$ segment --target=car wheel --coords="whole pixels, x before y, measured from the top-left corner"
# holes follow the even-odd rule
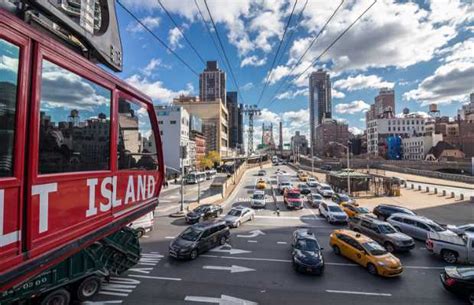
[[[225,236],[222,236],[219,241],[219,245],[224,245],[225,244],[227,240]]]
[[[446,263],[453,264],[457,262],[457,255],[454,251],[448,250],[443,250],[441,254],[441,255],[443,259]]]
[[[137,229],[137,236],[139,239],[143,237],[145,234],[145,229],[141,228],[139,229]]]
[[[75,294],[76,299],[80,301],[85,301],[93,296],[100,290],[101,284],[101,278],[96,276],[92,276],[83,280],[77,287]]]
[[[473,304],[474,304],[474,292],[470,294],[469,299],[470,303]]]
[[[193,260],[197,258],[198,254],[198,253],[197,249],[195,249],[191,251],[190,255],[190,259]]]
[[[334,254],[339,255],[341,254],[340,248],[336,245],[335,245],[332,247],[333,249]]]
[[[378,274],[377,269],[375,265],[371,263],[368,263],[367,265],[367,269],[369,273],[373,275],[377,275]]]
[[[240,221],[238,221],[235,226],[236,228],[240,227],[240,223],[241,225]]]
[[[54,291],[53,291],[46,295],[42,300],[40,304],[43,305],[68,305],[70,302],[70,294],[67,290],[63,289],[59,289]]]
[[[360,230],[357,228],[356,228],[351,229],[355,232],[360,233]]]
[[[385,249],[389,252],[391,253],[395,251],[395,249],[394,245],[390,242],[386,242],[384,245]]]

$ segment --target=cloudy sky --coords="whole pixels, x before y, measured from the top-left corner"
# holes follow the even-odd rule
[[[346,121],[355,133],[365,128],[364,114],[381,87],[394,87],[396,94],[396,113],[407,107],[413,112],[426,112],[429,104],[437,103],[443,115],[453,116],[474,89],[474,6],[470,0],[400,1],[378,0],[360,20],[326,52],[335,39],[372,4],[373,0],[344,1],[298,0],[206,0],[235,76],[234,81],[221,53],[216,48],[219,44],[215,31],[210,37],[206,25],[212,28],[204,0],[181,0],[160,0],[178,26],[177,28],[156,0],[120,0],[151,30],[164,41],[198,74],[204,67],[202,60],[218,60],[220,67],[227,72],[227,90],[232,91],[239,87],[241,97],[240,102],[257,105],[264,110],[256,124],[283,121],[285,142],[297,130],[308,134],[308,73],[319,68],[329,70],[333,86],[333,117]],[[117,10],[124,50],[124,71],[118,75],[145,92],[158,104],[169,103],[174,96],[182,93],[198,95],[198,77],[160,44],[117,4]],[[190,47],[182,33],[187,37],[197,52]],[[200,8],[206,22],[202,21],[198,8]],[[322,28],[320,36],[311,44]]]

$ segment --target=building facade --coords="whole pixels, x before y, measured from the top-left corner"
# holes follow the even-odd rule
[[[321,124],[324,118],[328,119],[332,117],[331,85],[330,77],[328,73],[321,69],[311,74],[309,80],[309,104],[310,116],[309,120],[310,126],[310,139],[311,145],[315,145],[316,140],[315,135],[315,129],[317,125]]]
[[[430,134],[426,134],[418,136],[414,136],[402,139],[403,153],[403,158],[406,160],[416,161],[425,160],[426,156],[431,148],[437,145],[438,142],[443,141],[443,134],[432,134],[428,133]]]
[[[191,159],[193,152],[189,150],[189,144],[190,140],[189,135],[189,127],[190,117],[188,112],[184,107],[174,106],[155,106],[155,110],[157,114],[157,118],[160,130],[165,164],[168,168],[167,173],[180,171],[182,166],[184,166],[185,172],[189,172],[194,165],[195,160]],[[188,147],[187,156],[181,165],[180,145]]]
[[[378,94],[375,98],[374,104],[371,105],[369,110],[366,113],[366,122],[368,122],[378,118],[385,118],[392,117],[395,113],[395,95],[393,89],[385,88],[381,88]]]
[[[190,119],[190,133],[189,131],[190,138],[194,143],[195,156],[195,160],[194,164],[195,168],[199,168],[199,160],[205,156],[206,152],[206,140],[203,134],[203,130],[202,121],[198,116],[190,114]]]
[[[348,125],[337,121],[332,119],[325,119],[322,123],[317,126],[315,132],[315,136],[316,140],[314,149],[316,154],[327,157],[341,157],[345,155],[344,148],[339,145],[333,143],[339,143],[343,145],[347,145],[349,138],[350,133],[348,129]]]
[[[243,127],[241,126],[243,123],[243,113],[241,107],[238,103],[238,93],[233,91],[229,91],[231,92],[227,92],[227,102],[226,104],[228,112],[229,118],[229,147],[233,149],[239,149],[243,144]]]
[[[294,136],[291,137],[291,142],[290,146],[293,153],[301,154],[306,155],[308,152],[308,140],[307,140],[305,135],[300,135],[300,131],[296,131]]]
[[[174,105],[183,107],[188,113],[199,117],[202,121],[202,128],[206,143],[206,153],[213,151],[217,151],[222,156],[227,156],[229,153],[229,140],[228,113],[227,108],[223,102],[220,99],[212,101],[205,101],[184,97],[178,97],[173,100]]]
[[[206,67],[203,72],[199,76],[199,96],[200,100],[204,102],[213,101],[220,99],[222,103],[226,103],[226,76],[225,72],[219,69],[217,61],[207,61]]]

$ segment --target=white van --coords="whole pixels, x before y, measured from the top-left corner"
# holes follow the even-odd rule
[[[154,218],[154,213],[153,211],[148,213],[140,218],[129,224],[129,228],[130,227],[138,231],[138,234],[139,238],[140,238],[148,232],[152,231],[153,230]]]

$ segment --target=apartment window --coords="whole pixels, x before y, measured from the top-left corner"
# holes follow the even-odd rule
[[[110,143],[111,91],[85,78],[49,61],[44,60],[42,64],[40,108],[39,157],[39,172],[43,174],[84,171],[105,170],[109,169]],[[86,105],[88,106],[78,109],[78,105]]]
[[[158,121],[158,124],[162,125],[163,123],[163,121]]]
[[[170,125],[176,125],[176,120],[170,120]]]
[[[391,127],[388,127],[388,131],[391,131]]]

